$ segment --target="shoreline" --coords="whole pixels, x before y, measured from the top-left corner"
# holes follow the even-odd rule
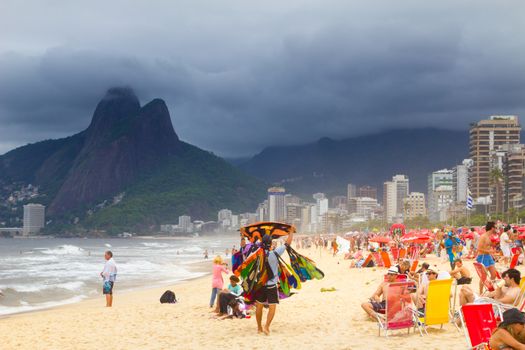
[[[192,273],[200,273],[201,275],[192,277],[184,278],[178,281],[172,282],[160,282],[150,286],[134,287],[127,288],[118,292],[122,295],[155,289],[166,288],[170,286],[174,286],[190,282],[199,279],[208,277],[212,273],[209,265],[213,264],[211,260],[208,261],[201,261],[191,262],[186,265]],[[90,296],[80,300],[69,303],[65,303],[52,306],[39,308],[2,315],[0,313],[0,320],[20,315],[29,314],[47,311],[71,306],[96,299],[98,299],[103,295],[100,293],[96,296]],[[49,303],[53,303],[55,301],[49,301]],[[60,304],[60,301],[56,302]]]

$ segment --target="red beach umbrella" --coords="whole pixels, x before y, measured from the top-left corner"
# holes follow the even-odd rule
[[[390,243],[392,241],[391,238],[383,236],[377,236],[370,239],[369,238],[369,242],[384,243]]]

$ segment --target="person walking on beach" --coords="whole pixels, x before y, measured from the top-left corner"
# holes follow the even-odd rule
[[[284,253],[287,245],[291,245],[293,240],[293,232],[288,235],[285,244],[272,250],[271,251],[272,241],[271,236],[265,235],[262,240],[263,247],[267,256],[268,266],[269,267],[268,276],[269,276],[266,285],[259,289],[255,295],[256,307],[256,317],[258,329],[258,333],[263,333],[270,336],[270,326],[276,312],[276,308],[279,303],[279,297],[277,284],[279,279],[278,272],[278,257]],[[269,309],[264,327],[262,326],[263,306],[268,303]]]
[[[476,261],[484,265],[489,271],[491,280],[496,279],[497,273],[495,266],[495,262],[491,254],[494,250],[491,242],[490,237],[495,234],[496,230],[496,226],[494,222],[491,221],[487,223],[485,228],[486,232],[481,235],[479,241],[478,245]],[[480,280],[480,292],[482,289],[482,284]]]
[[[103,293],[106,297],[106,307],[112,307],[114,281],[115,283],[117,272],[117,267],[115,262],[113,258],[113,253],[110,251],[105,251],[105,258],[106,262],[104,266],[103,270],[100,274],[103,279]]]

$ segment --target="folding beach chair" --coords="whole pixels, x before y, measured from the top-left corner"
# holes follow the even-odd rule
[[[418,260],[413,260],[411,266],[410,271],[411,273],[415,273],[417,269],[418,265]]]
[[[397,247],[392,247],[391,250],[393,260],[396,261],[399,259],[399,248]]]
[[[372,254],[369,254],[361,266],[358,267],[362,268],[369,267],[370,264],[373,260]]]
[[[414,323],[418,328],[421,336],[423,335],[423,331],[428,334],[427,329],[426,331],[427,326],[441,324],[441,329],[444,323],[448,323],[450,319],[450,299],[452,279],[448,279],[446,280],[434,280],[429,282],[428,290],[426,300],[425,309],[423,313],[413,309],[414,319]]]
[[[378,324],[379,337],[382,329],[385,333],[385,336],[388,336],[388,330],[398,330],[406,328],[408,333],[414,325],[414,321],[411,308],[412,302],[410,291],[415,287],[415,283],[412,281],[402,282],[390,283],[387,288],[387,295],[385,313],[383,314],[376,313]]]
[[[392,266],[391,262],[390,257],[387,251],[382,250],[380,253],[384,267],[388,268]]]
[[[414,245],[411,250],[410,256],[410,260],[417,260],[419,259],[420,251],[420,247],[418,245]]]
[[[488,277],[488,273],[485,267],[485,266],[480,263],[476,262],[473,263],[473,264],[476,271],[480,279],[480,280],[487,289],[487,290],[491,292],[495,290],[494,286],[492,282]]]
[[[492,332],[497,326],[496,318],[491,304],[466,304],[461,307],[460,317],[467,342],[471,346],[470,349],[489,349],[488,345]]]
[[[403,248],[399,249],[398,261],[399,260],[403,259],[405,258],[407,253],[407,249],[406,248]]]
[[[381,256],[379,252],[375,252],[371,253],[373,257],[374,262],[378,267],[382,267],[384,266],[383,263]]]
[[[396,276],[396,282],[404,282],[408,280],[408,276],[404,274],[400,274]],[[384,281],[387,281],[387,275],[384,275]]]
[[[509,267],[510,269],[514,269],[517,266],[520,254],[518,253],[512,256]]]

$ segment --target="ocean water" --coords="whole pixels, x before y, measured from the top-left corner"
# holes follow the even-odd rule
[[[80,301],[84,299],[101,295],[102,281],[100,274],[104,265],[104,251],[112,250],[118,269],[115,292],[159,286],[198,277],[211,272],[211,260],[215,254],[225,256],[225,250],[239,245],[238,235],[232,234],[227,236],[168,239],[0,239],[0,289],[5,296],[0,296],[0,316],[52,307]],[[210,269],[203,265],[205,248],[209,253]]]

